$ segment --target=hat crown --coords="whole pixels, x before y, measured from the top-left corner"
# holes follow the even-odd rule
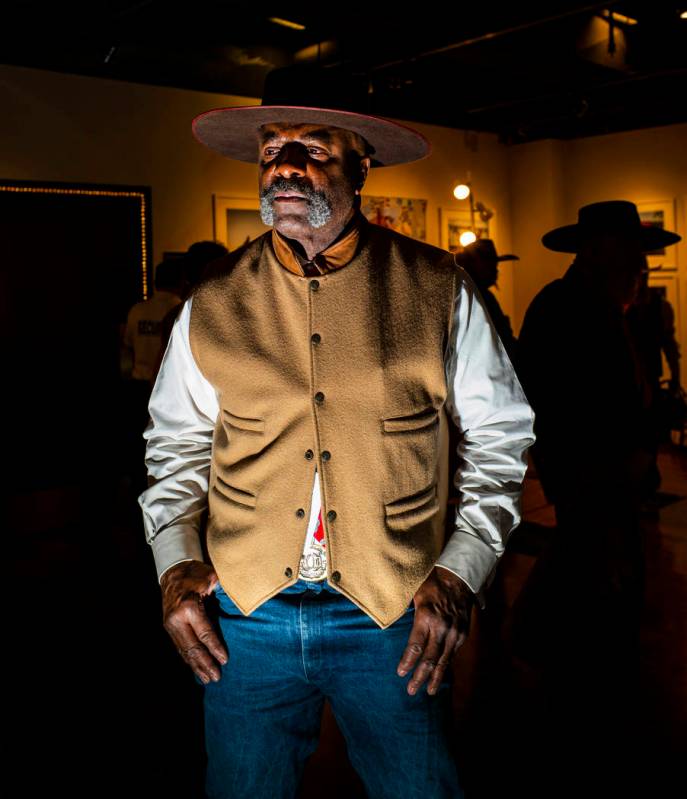
[[[493,240],[486,238],[480,238],[465,247],[465,253],[487,259],[491,258],[496,260],[497,256],[497,252]]]
[[[360,113],[370,113],[370,104],[367,79],[363,76],[353,75],[337,68],[327,69],[311,65],[293,65],[272,70],[266,75],[261,106],[284,106],[324,108]]]
[[[640,229],[642,225],[636,205],[630,201],[620,200],[613,200],[594,203],[581,207],[578,212],[578,223],[581,228],[591,233],[600,232],[612,232],[616,231],[627,232]]]

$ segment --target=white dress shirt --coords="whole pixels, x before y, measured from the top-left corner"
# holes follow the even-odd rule
[[[485,608],[485,594],[510,535],[520,521],[520,499],[527,462],[527,448],[536,440],[533,431],[534,415],[473,280],[458,266],[458,282],[454,307],[454,322],[445,360],[447,388],[446,409],[462,434],[458,444],[459,466],[453,479],[461,498],[456,508],[455,527],[436,564],[456,574],[475,594],[481,608]],[[151,545],[158,576],[182,560],[203,560],[199,531],[200,519],[207,505],[208,484],[213,434],[220,407],[215,389],[200,372],[189,346],[189,321],[193,300],[187,299],[175,323],[149,403],[150,421],[143,435],[147,442],[146,463],[151,485],[140,497],[147,542]],[[312,554],[313,534],[317,526],[320,504],[319,477],[315,470],[309,525],[304,539],[303,560]]]

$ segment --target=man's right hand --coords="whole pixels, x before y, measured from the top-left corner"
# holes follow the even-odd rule
[[[211,594],[219,582],[215,569],[203,562],[192,560],[182,562],[170,568],[163,574],[160,582],[163,608],[163,624],[183,659],[204,684],[221,679],[221,671],[217,662],[227,664],[229,657],[205,611],[204,598]]]

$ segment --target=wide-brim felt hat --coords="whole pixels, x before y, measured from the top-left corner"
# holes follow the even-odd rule
[[[368,83],[363,77],[353,76],[336,69],[298,65],[273,70],[267,75],[261,105],[218,108],[209,110],[197,116],[192,122],[192,131],[197,140],[209,148],[229,158],[251,163],[258,163],[258,134],[260,126],[269,123],[318,124],[346,129],[362,136],[374,150],[370,155],[372,167],[396,165],[427,158],[431,150],[430,142],[421,134],[408,126],[365,112],[369,104]]]
[[[494,260],[498,262],[520,260],[518,255],[510,254],[506,254],[498,255],[493,240],[488,238],[480,238],[465,247],[463,251],[457,255],[457,259],[460,263],[461,260],[468,261],[472,258],[480,258],[486,260]]]
[[[593,236],[606,233],[638,239],[642,252],[649,252],[675,244],[681,240],[681,235],[657,227],[643,224],[635,204],[625,200],[614,200],[590,204],[578,209],[578,223],[555,228],[542,236],[542,244],[550,250],[568,253],[578,253],[583,242]]]

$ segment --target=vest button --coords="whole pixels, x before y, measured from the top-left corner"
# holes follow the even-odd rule
[[[327,512],[327,517],[329,521],[333,521],[336,517],[337,515],[335,511],[331,510]]]
[[[305,457],[308,461],[309,460],[313,459],[314,455],[313,451],[311,449],[307,449],[305,453]]]
[[[305,516],[305,512],[304,509],[300,508],[296,511],[296,516],[300,518],[304,517]]]
[[[330,452],[326,450],[325,450],[321,453],[322,461],[326,461],[330,460],[331,456]]]
[[[320,285],[318,280],[315,279],[310,281],[310,288],[312,291],[316,291],[319,289],[319,285]]]
[[[287,567],[285,570],[285,576],[290,577],[291,577],[293,572],[292,571],[291,567]]]
[[[332,574],[332,580],[337,583],[340,581],[341,576],[339,571],[334,571]]]
[[[311,335],[311,341],[316,344],[321,342],[321,336],[319,333],[315,333]]]
[[[325,397],[324,393],[320,391],[315,394],[314,398],[317,403],[320,404],[324,401]]]

